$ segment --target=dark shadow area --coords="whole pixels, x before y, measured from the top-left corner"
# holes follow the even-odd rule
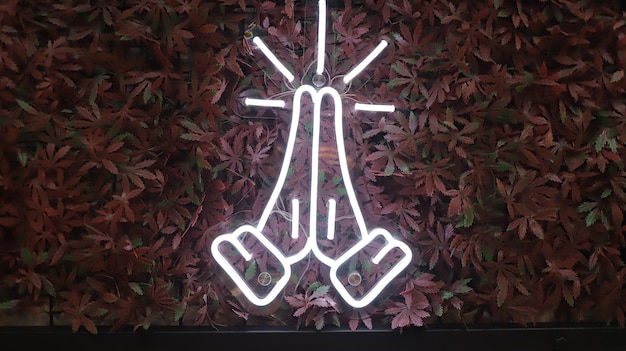
[[[113,332],[102,331],[96,336],[85,332],[73,333],[67,328],[0,328],[0,342],[5,350],[87,350],[91,351],[110,350],[158,351],[163,350],[270,350],[274,351],[287,350],[419,350],[423,351],[446,350],[568,351],[587,350],[615,351],[624,349],[623,343],[626,332],[618,327],[597,325],[546,325],[534,328],[506,327],[493,327],[467,328],[463,326],[443,326],[424,329],[409,328],[402,332],[385,330],[363,330],[355,331],[326,329],[322,332],[307,330],[302,331],[255,329],[217,331],[206,328],[153,328],[144,332],[135,332],[128,330]]]

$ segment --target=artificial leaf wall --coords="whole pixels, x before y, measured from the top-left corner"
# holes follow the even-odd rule
[[[328,323],[353,328],[381,323],[392,328],[446,322],[618,321],[623,327],[626,308],[624,245],[626,106],[624,102],[626,47],[624,16],[617,3],[556,0],[512,1],[393,0],[330,1],[326,64],[328,77],[341,77],[383,38],[391,44],[369,69],[345,87],[339,79],[330,81],[346,101],[394,103],[397,112],[364,114],[344,106],[344,132],[351,174],[368,221],[393,230],[414,249],[414,261],[398,280],[388,300],[366,310],[342,309],[318,262],[306,261],[294,268],[294,277],[271,314],[248,309],[222,279],[208,252],[212,239],[240,224],[256,222],[279,171],[291,117],[288,110],[250,109],[241,104],[244,97],[290,97],[297,86],[310,80],[315,57],[317,1],[305,1],[40,1],[30,2],[11,0],[0,4],[0,309],[24,312],[47,306],[55,322],[96,332],[99,325],[146,327],[157,324],[324,326]],[[291,85],[249,41],[251,35],[259,35],[298,77]],[[300,177],[291,178],[284,191],[306,191],[309,145],[298,144]],[[320,153],[326,166],[336,165],[336,151],[331,145]],[[304,107],[302,129],[310,122],[310,110]],[[330,176],[324,183],[330,190],[340,182]],[[349,242],[325,248],[341,252]],[[288,240],[276,242],[289,251]]]

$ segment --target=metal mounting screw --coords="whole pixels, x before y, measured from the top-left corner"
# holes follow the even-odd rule
[[[362,280],[362,278],[360,274],[356,272],[353,272],[349,274],[348,278],[348,282],[351,286],[355,286],[355,287],[361,284]]]
[[[265,287],[266,286],[270,285],[272,281],[272,279],[271,275],[267,272],[261,272],[258,276],[257,280],[260,285]]]
[[[322,74],[315,74],[312,79],[312,83],[318,88],[322,86],[326,83],[326,77]]]

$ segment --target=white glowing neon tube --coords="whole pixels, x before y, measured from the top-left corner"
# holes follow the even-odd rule
[[[355,103],[355,110],[360,111],[381,112],[393,112],[395,111],[395,107],[394,105],[384,104],[367,104]]]
[[[412,253],[407,244],[392,238],[390,234],[385,229],[377,228],[372,231],[368,237],[363,239],[337,259],[335,264],[330,267],[330,278],[333,286],[346,303],[355,308],[361,308],[367,306],[374,301],[393,279],[397,276],[410,264],[412,257]],[[387,240],[387,244],[383,248],[385,254],[395,247],[401,250],[404,254],[402,258],[383,277],[378,279],[370,291],[360,298],[354,298],[347,290],[339,278],[338,273],[339,268],[343,264],[373,241],[376,237],[381,235]],[[376,255],[378,262],[373,262],[375,265],[383,258]]]
[[[290,162],[293,155],[300,116],[300,103],[303,92],[307,91],[314,94],[315,90],[311,86],[305,85],[299,88],[294,95],[293,109],[289,135],[282,165],[275,187],[272,193],[257,225],[258,230],[260,231],[264,228],[269,217],[284,185],[289,169]]]
[[[343,127],[343,120],[342,105],[340,95],[336,90],[330,87],[324,87],[319,93],[323,92],[332,96],[334,100],[333,102],[335,109],[334,121],[337,147],[337,150],[342,178],[351,207],[354,213],[354,217],[357,222],[361,237],[366,237],[368,233],[366,225],[356,197],[356,193],[352,184],[346,155],[347,155],[344,142]],[[315,115],[319,114],[318,110],[321,109],[321,97],[318,105],[315,110]],[[315,143],[315,139],[312,141]]]
[[[333,199],[329,199],[328,204],[328,220],[327,239],[330,240],[334,240],[335,225],[336,211],[336,201]]]
[[[292,226],[291,231],[292,229],[291,237],[294,239],[298,238],[299,234],[299,222],[300,224],[299,217],[299,200],[297,199],[292,199]]]
[[[285,101],[281,100],[264,99],[246,98],[244,100],[244,104],[247,106],[272,107],[283,108],[285,107]]]
[[[360,63],[347,74],[343,78],[344,83],[348,83],[357,75],[367,67],[382,51],[388,44],[386,40],[382,40],[376,48]]]
[[[312,242],[311,249],[316,258],[321,262],[328,266],[335,264],[335,260],[322,253],[317,243],[317,219],[318,197],[320,140],[321,118],[321,110],[322,100],[325,95],[329,95],[333,100],[333,104],[335,111],[335,116],[342,116],[342,104],[340,95],[333,87],[325,87],[317,91],[311,86],[308,86],[307,91],[310,91],[314,106],[313,122],[312,145],[311,179],[310,204],[309,240]],[[342,156],[338,149],[340,160]]]
[[[319,0],[318,17],[318,36],[317,55],[317,59],[316,74],[323,74],[324,70],[325,52],[326,26],[326,0]]]
[[[279,71],[286,77],[289,82],[293,81],[295,77],[278,59],[269,49],[263,41],[258,37],[253,37],[253,43],[257,45],[261,50],[270,60]]]

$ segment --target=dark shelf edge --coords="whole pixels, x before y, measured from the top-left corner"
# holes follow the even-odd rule
[[[6,350],[19,349],[67,350],[86,350],[90,351],[107,350],[128,350],[175,351],[203,349],[238,350],[362,350],[418,350],[423,351],[438,350],[508,350],[559,351],[596,350],[603,351],[624,350],[626,346],[626,329],[602,324],[547,324],[528,328],[514,325],[463,326],[457,325],[430,326],[426,328],[406,328],[402,331],[383,329],[350,331],[345,329],[303,330],[256,328],[215,330],[209,327],[153,327],[146,331],[142,330],[133,332],[131,328],[112,332],[100,327],[98,335],[92,335],[84,331],[73,333],[69,327],[0,327],[0,343]]]

